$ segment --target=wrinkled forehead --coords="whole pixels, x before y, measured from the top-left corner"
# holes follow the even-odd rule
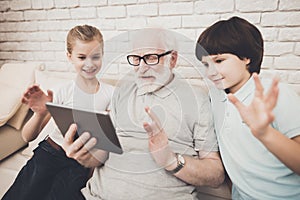
[[[163,52],[169,50],[167,39],[168,41],[168,38],[166,32],[162,29],[141,29],[131,34],[130,41],[132,48],[133,51],[139,53],[144,53],[151,52],[158,53]]]

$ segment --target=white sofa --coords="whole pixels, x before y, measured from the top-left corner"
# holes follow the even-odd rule
[[[20,135],[21,127],[16,135],[16,139],[12,137],[8,138],[2,137],[1,132],[6,132],[5,134],[11,135],[7,131],[0,128],[0,147],[1,152],[4,146],[7,148],[12,147],[10,151],[3,157],[10,156],[0,161],[0,175],[1,179],[0,184],[0,199],[9,187],[13,182],[18,173],[21,168],[32,155],[32,150],[38,145],[39,141],[43,140],[49,132],[47,125],[46,127],[41,133],[36,140],[32,141],[26,146],[26,144],[21,138]],[[45,90],[57,87],[65,82],[70,79],[72,79],[75,77],[75,73],[71,70],[62,72],[56,70],[46,69],[43,65],[37,64],[27,64],[32,66],[32,75],[34,71],[34,77],[31,78],[28,84],[21,89],[23,92],[27,86],[33,83],[33,81],[40,84],[41,88]],[[197,188],[198,192],[199,199],[212,200],[230,199],[230,191],[228,182],[226,182],[218,188],[202,187]],[[118,77],[113,77],[107,76],[101,80],[110,84],[114,85],[118,82]],[[19,64],[16,69],[19,68],[19,72],[24,70],[25,72],[24,64]],[[20,107],[19,109],[24,109],[26,116],[29,111],[27,107],[23,108]],[[20,140],[18,146],[13,146],[12,144]],[[23,77],[23,72],[18,75],[19,78]],[[26,148],[21,149],[24,145]],[[13,77],[12,73],[9,77]],[[22,120],[23,125],[24,120]],[[16,150],[20,149],[19,151]],[[16,152],[13,154],[11,153]]]

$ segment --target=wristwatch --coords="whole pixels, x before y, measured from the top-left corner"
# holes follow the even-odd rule
[[[185,164],[185,160],[183,156],[180,154],[176,153],[175,155],[177,160],[177,167],[175,169],[168,171],[173,174],[174,174],[178,172],[183,168]]]

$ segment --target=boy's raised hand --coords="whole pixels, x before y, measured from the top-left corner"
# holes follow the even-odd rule
[[[40,114],[46,113],[47,109],[45,103],[48,102],[52,102],[53,100],[53,93],[51,90],[47,90],[47,95],[40,89],[39,85],[35,84],[34,85],[28,88],[24,93],[21,102],[22,100],[22,103],[26,104],[30,107],[33,112]]]
[[[175,154],[174,153],[169,146],[168,141],[168,137],[164,130],[161,126],[160,122],[156,115],[152,112],[151,112],[150,108],[146,107],[145,110],[151,119],[153,121],[150,123],[144,122],[143,126],[146,131],[148,134],[149,140],[148,138],[149,149],[150,153],[151,153],[153,158],[157,164],[161,167],[165,168],[174,162],[175,158]]]
[[[274,116],[272,112],[277,103],[279,90],[278,85],[279,79],[274,77],[272,84],[270,88],[266,94],[264,94],[264,89],[257,74],[254,72],[253,77],[255,84],[255,94],[253,99],[251,103],[247,106],[241,103],[233,94],[228,94],[228,98],[235,106],[238,110],[243,120],[248,126],[255,137],[259,138],[264,136],[264,135],[270,127],[270,123],[274,120]]]

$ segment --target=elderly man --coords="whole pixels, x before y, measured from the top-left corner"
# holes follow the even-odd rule
[[[218,151],[218,147],[214,131],[208,96],[199,88],[194,88],[180,79],[171,71],[176,65],[178,55],[176,50],[171,47],[173,43],[171,33],[161,29],[146,29],[136,32],[133,38],[133,52],[127,56],[128,63],[134,67],[135,81],[119,87],[114,94],[111,107],[111,116],[124,152],[122,155],[100,151],[90,150],[95,142],[94,138],[89,138],[89,134],[83,134],[80,138],[73,142],[75,131],[74,124],[69,130],[66,135],[64,147],[68,156],[77,159],[81,164],[89,167],[96,166],[93,175],[82,192],[86,199],[107,199],[111,200],[122,199],[196,199],[195,185],[201,185],[216,186],[222,183],[224,179],[224,169]]]

